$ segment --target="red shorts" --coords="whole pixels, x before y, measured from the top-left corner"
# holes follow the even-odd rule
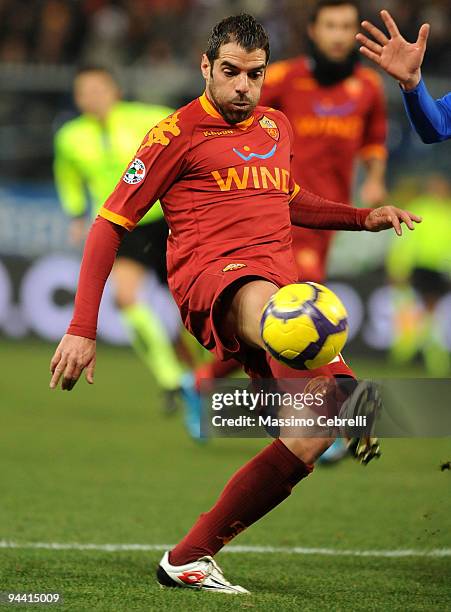
[[[334,231],[318,230],[296,227],[292,228],[293,251],[298,273],[298,280],[303,281],[310,281],[323,283],[326,277],[327,271],[328,256],[334,234]]]
[[[353,376],[352,371],[341,358],[334,363],[316,370],[301,371],[290,368],[272,358],[266,351],[248,346],[238,337],[225,332],[223,323],[234,294],[244,283],[259,279],[271,282],[279,288],[296,280],[277,275],[252,262],[241,261],[243,267],[226,270],[231,260],[216,262],[203,271],[191,287],[187,297],[180,306],[181,315],[185,326],[203,346],[221,360],[236,359],[242,364],[247,374],[252,378],[302,378],[316,376],[327,376],[340,375]]]

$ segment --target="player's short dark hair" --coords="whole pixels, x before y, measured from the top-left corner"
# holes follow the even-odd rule
[[[360,21],[361,9],[359,0],[316,0],[309,15],[309,19],[310,23],[315,23],[322,9],[331,7],[335,7],[347,5],[353,6],[357,10],[359,22]]]
[[[207,47],[205,52],[211,64],[219,57],[219,50],[221,46],[230,42],[235,42],[249,52],[258,49],[264,50],[266,54],[266,62],[269,62],[270,51],[269,38],[264,28],[253,16],[245,13],[233,16],[224,19],[213,27],[207,43]]]

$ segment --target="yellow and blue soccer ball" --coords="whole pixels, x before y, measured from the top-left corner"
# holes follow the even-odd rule
[[[270,299],[263,311],[261,321],[261,335],[266,347],[274,358],[295,369],[313,369],[330,363],[341,351],[345,345],[348,333],[348,321],[346,309],[339,298],[328,287],[312,282],[302,282],[288,285],[278,290]]]

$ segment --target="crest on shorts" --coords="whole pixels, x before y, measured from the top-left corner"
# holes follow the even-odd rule
[[[140,182],[144,179],[146,171],[144,163],[138,158],[135,158],[130,165],[126,171],[123,177],[123,181],[129,184],[136,184]]]
[[[246,267],[246,264],[240,263],[231,263],[224,267],[222,271],[225,272],[237,270],[242,268]]]
[[[265,116],[263,116],[259,123],[262,128],[267,132],[270,137],[277,141],[279,140],[280,133],[276,123],[272,120]]]

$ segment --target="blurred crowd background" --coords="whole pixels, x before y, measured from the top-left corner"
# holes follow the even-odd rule
[[[312,0],[106,0],[30,0],[23,2],[0,0],[0,211],[0,263],[6,262],[7,273],[0,268],[0,331],[11,336],[25,335],[31,330],[50,339],[59,337],[64,324],[40,328],[36,322],[24,324],[21,302],[30,299],[29,317],[33,317],[34,303],[28,295],[26,269],[39,257],[73,252],[67,242],[67,221],[58,206],[52,179],[53,137],[56,130],[76,113],[72,97],[72,80],[78,65],[89,63],[105,65],[115,71],[126,98],[178,107],[202,92],[199,62],[211,26],[225,16],[244,11],[252,13],[261,20],[270,33],[273,60],[287,58],[306,51],[306,22]],[[377,293],[385,283],[385,260],[391,248],[391,237],[341,235],[337,241],[331,268],[331,277],[351,284],[355,305],[361,346],[384,350],[390,342],[390,306]],[[442,195],[451,207],[447,177],[451,160],[449,144],[425,146],[409,127],[396,83],[385,78],[389,117],[389,150],[388,183],[393,201],[406,207],[413,200],[436,189],[439,183]],[[389,8],[407,39],[415,40],[421,22],[431,22],[431,34],[424,66],[424,74],[431,92],[437,96],[450,90],[449,68],[451,60],[449,33],[451,22],[451,3],[447,0],[366,0],[362,3],[362,17],[379,23],[378,10]],[[451,348],[451,319],[447,331]]]
[[[301,34],[311,2],[295,0],[147,0],[30,0],[19,5],[13,0],[1,0],[0,5],[0,61],[6,63],[69,64],[83,60],[103,61],[113,65],[130,66],[150,66],[165,64],[182,63],[186,66],[196,66],[205,41],[205,34],[211,26],[225,15],[241,11],[250,12],[260,19],[270,32],[274,58],[286,57],[304,50],[304,38]],[[451,13],[451,4],[446,0],[386,0],[382,5],[391,11],[400,27],[408,38],[414,38],[420,24],[428,20],[432,27],[425,67],[435,73],[446,74],[451,52],[447,44]],[[380,0],[365,0],[364,5],[365,18],[374,19],[381,7]]]
[[[114,69],[127,97],[176,107],[195,97],[202,87],[198,64],[210,29],[219,19],[234,12],[247,11],[257,15],[270,33],[273,60],[286,58],[306,51],[307,38],[305,34],[306,21],[312,1],[280,0],[276,2],[268,0],[33,0],[18,4],[12,0],[0,0],[0,85],[2,92],[0,103],[0,158],[2,162],[0,176],[3,180],[30,178],[39,180],[50,178],[53,131],[74,113],[71,92],[72,78],[77,65],[91,63],[100,64]],[[445,0],[365,0],[361,16],[378,21],[378,10],[385,7],[391,10],[407,38],[415,39],[421,22],[429,21],[432,27],[424,69],[433,92],[439,93],[446,84],[451,55],[448,34],[451,21],[451,4]],[[412,150],[406,122],[398,119],[400,100],[394,83],[387,81],[387,92],[394,105],[391,116],[390,146],[395,157],[403,157],[407,166],[412,159],[404,153]],[[429,150],[422,161],[431,168],[442,168],[441,156]]]

